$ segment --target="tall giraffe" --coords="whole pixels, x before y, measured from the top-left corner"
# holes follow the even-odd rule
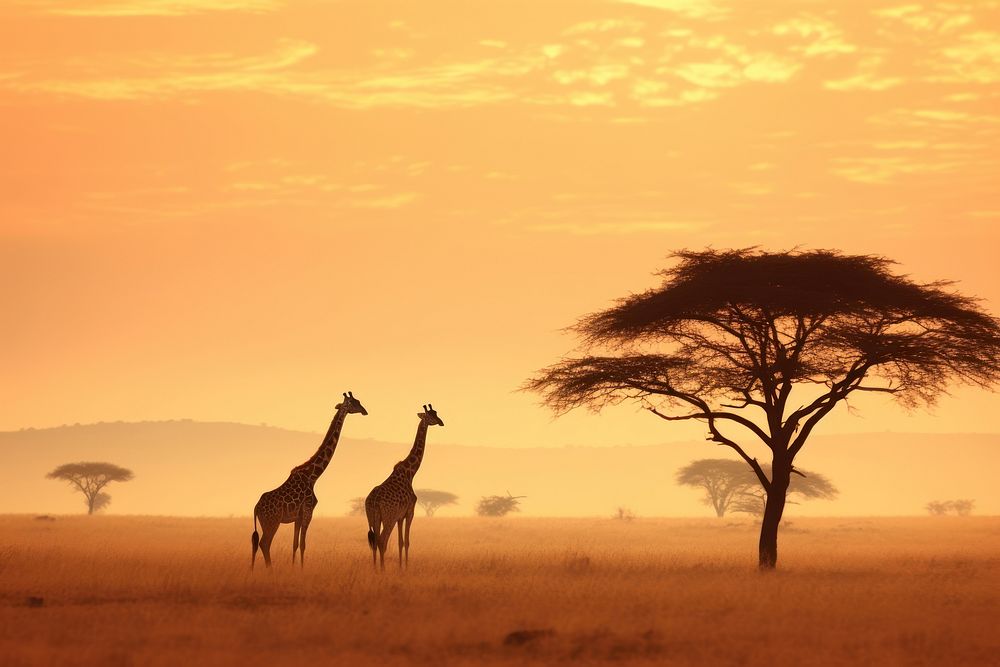
[[[422,462],[428,427],[434,425],[445,426],[432,405],[424,405],[424,412],[417,414],[419,421],[414,443],[407,457],[395,464],[392,472],[383,483],[375,487],[366,498],[365,507],[369,525],[368,540],[373,556],[374,568],[377,548],[379,552],[381,568],[384,572],[384,554],[394,526],[398,524],[399,560],[402,569],[405,549],[406,561],[408,566],[409,538],[416,500],[416,496],[413,490],[412,481]]]
[[[336,412],[327,433],[315,454],[304,463],[292,469],[286,481],[274,490],[263,493],[254,509],[254,531],[251,538],[252,546],[251,568],[253,569],[259,544],[267,567],[271,567],[270,548],[273,538],[281,524],[294,522],[293,550],[292,561],[294,565],[296,549],[300,554],[300,562],[303,568],[306,542],[306,533],[312,518],[314,508],[318,502],[314,492],[314,485],[331,460],[338,443],[342,428],[348,414],[357,413],[364,415],[368,414],[358,399],[349,391],[343,395],[343,401],[336,406]],[[257,531],[258,520],[263,533],[261,537]]]

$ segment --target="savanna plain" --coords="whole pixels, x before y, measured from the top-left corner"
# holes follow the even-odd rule
[[[195,519],[112,516],[55,517],[0,516],[0,654],[4,665],[348,664],[352,665],[639,664],[702,665],[996,665],[1000,545],[1000,517],[854,518],[793,518],[782,530],[778,572],[756,572],[756,527],[749,521],[722,519],[653,519],[417,518],[413,524],[410,568],[399,571],[393,535],[385,574],[374,573],[362,518],[316,518],[309,532],[305,568],[291,564],[291,528],[284,525],[274,542],[274,568],[250,570],[250,519]]]

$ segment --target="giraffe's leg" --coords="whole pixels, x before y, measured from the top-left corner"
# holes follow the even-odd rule
[[[403,519],[400,519],[397,523],[398,546],[399,548],[399,566],[401,570],[403,566],[404,537],[403,534]]]
[[[293,566],[295,562],[296,550],[298,549],[300,536],[301,522],[301,517],[296,519],[294,523],[293,547],[292,560]]]
[[[304,556],[306,545],[306,536],[307,530],[311,521],[311,517],[310,517],[303,520],[300,537],[299,552],[300,566],[304,568]]]
[[[391,535],[395,522],[391,521],[387,522],[383,521],[382,533],[379,537],[378,546],[379,550],[381,571],[384,571],[385,567],[384,562],[384,555],[387,548],[388,540]]]
[[[267,567],[270,568],[271,564],[270,549],[271,544],[280,524],[277,520],[269,519],[265,522],[262,522],[262,528],[263,532],[260,543],[260,547]]]
[[[409,513],[405,518],[405,537],[404,541],[405,551],[405,562],[408,567],[408,555],[410,544],[410,527],[411,527],[414,515],[413,509],[411,509]]]

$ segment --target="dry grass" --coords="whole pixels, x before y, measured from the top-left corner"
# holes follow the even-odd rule
[[[0,655],[4,664],[115,665],[285,664],[304,659],[323,664],[389,665],[592,664],[756,665],[983,665],[995,662],[1000,518],[798,519],[782,533],[780,571],[763,577],[754,570],[755,531],[750,525],[713,520],[638,519],[629,523],[607,519],[419,519],[414,523],[411,570],[400,574],[394,561],[384,576],[372,573],[362,519],[316,519],[310,532],[305,571],[290,565],[290,527],[283,527],[275,543],[275,568],[248,572],[250,519],[72,517],[42,522],[29,517],[0,517]]]

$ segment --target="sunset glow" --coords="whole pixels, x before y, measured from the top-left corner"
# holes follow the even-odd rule
[[[553,420],[532,395],[516,392],[526,378],[577,345],[561,328],[614,299],[653,285],[670,252],[685,247],[817,247],[886,255],[917,280],[953,279],[997,313],[1000,293],[996,264],[1000,230],[1000,3],[763,3],[710,1],[333,3],[268,0],[14,0],[0,6],[0,183],[0,293],[9,318],[2,334],[1,430],[82,422],[184,418],[324,430],[342,390],[362,396],[372,416],[351,424],[351,437],[407,442],[417,407],[431,400],[448,422],[440,441],[505,446],[648,444],[701,436],[697,424],[666,425],[629,407]],[[995,432],[995,394],[958,389],[931,413],[908,414],[881,397],[857,402],[860,414],[834,413],[822,431]]]

